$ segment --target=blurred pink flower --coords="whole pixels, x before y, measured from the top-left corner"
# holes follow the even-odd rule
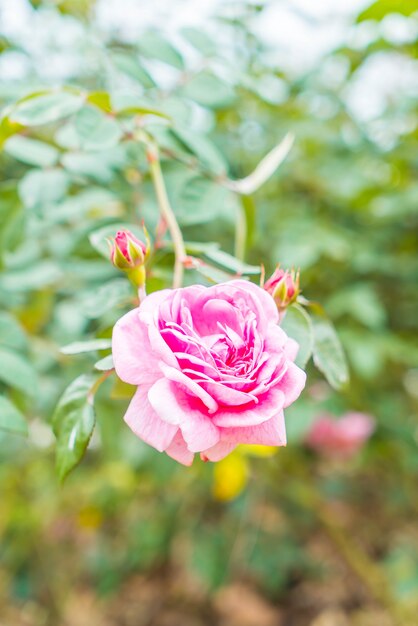
[[[187,466],[191,464],[195,453],[200,453],[203,460],[217,461],[225,457],[240,443],[281,446],[287,444],[283,410],[297,399],[305,384],[306,374],[293,363],[299,346],[278,326],[278,314],[274,301],[267,292],[250,282],[236,280],[207,288],[199,285],[179,289],[158,291],[146,297],[139,307],[125,315],[116,323],[113,334],[113,356],[117,374],[123,381],[138,386],[124,419],[136,435],[152,446]]]
[[[326,415],[318,418],[312,425],[306,439],[306,444],[311,448],[326,455],[336,457],[349,458],[359,451],[375,430],[375,419],[369,415],[357,412],[348,412],[338,420]]]

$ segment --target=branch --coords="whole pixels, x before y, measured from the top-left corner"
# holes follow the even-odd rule
[[[148,144],[147,149],[147,158],[150,166],[150,170],[162,218],[165,222],[170,233],[173,244],[175,257],[173,284],[173,288],[178,288],[182,286],[184,269],[184,262],[186,254],[183,236],[169,201],[162,173],[158,154],[158,150],[156,146]]]

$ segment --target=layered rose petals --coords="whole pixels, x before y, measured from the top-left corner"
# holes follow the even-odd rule
[[[113,356],[117,374],[123,380],[138,387],[125,416],[125,420],[136,435],[152,446],[187,466],[192,463],[194,453],[200,453],[203,460],[217,461],[225,457],[240,443],[281,446],[286,444],[283,409],[296,400],[305,385],[305,373],[293,363],[298,347],[278,325],[278,312],[272,297],[265,291],[250,282],[237,280],[207,288],[198,285],[181,289],[159,291],[145,298],[139,308],[126,314],[116,323],[113,334]]]

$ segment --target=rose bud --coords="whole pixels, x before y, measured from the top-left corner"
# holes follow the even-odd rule
[[[355,412],[349,412],[337,420],[328,415],[325,415],[315,420],[306,438],[306,445],[312,449],[329,457],[349,459],[359,451],[375,430],[375,422],[374,418],[366,414]]]
[[[145,229],[146,243],[139,240],[129,230],[118,231],[114,239],[111,249],[110,257],[113,265],[127,274],[132,283],[138,287],[142,287],[145,283],[145,263],[149,255],[150,249],[150,243],[148,235]]]
[[[274,299],[279,311],[284,310],[287,306],[295,301],[300,292],[299,285],[299,272],[284,270],[278,266],[272,276],[268,279],[264,285],[264,288]]]

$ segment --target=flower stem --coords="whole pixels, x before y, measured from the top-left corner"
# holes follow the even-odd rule
[[[247,224],[245,210],[242,205],[238,205],[237,210],[236,224],[235,231],[235,256],[241,261],[245,261],[245,256],[247,236]]]
[[[160,209],[161,215],[167,226],[173,243],[175,259],[173,282],[173,288],[178,288],[182,286],[184,269],[183,265],[186,255],[185,247],[182,233],[170,204],[167,193],[165,184],[162,173],[157,147],[148,145],[147,154],[152,179]]]
[[[102,383],[114,372],[114,369],[112,369],[104,372],[95,382],[90,389],[88,393],[87,398],[88,404],[93,405],[94,403],[94,397]]]

